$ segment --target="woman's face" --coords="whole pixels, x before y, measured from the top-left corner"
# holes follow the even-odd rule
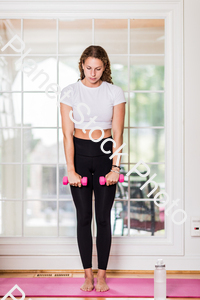
[[[94,83],[98,82],[98,81],[101,77],[105,69],[105,68],[102,61],[100,59],[91,57],[88,57],[85,61],[85,62],[82,66],[84,70],[84,73],[86,78],[89,82]]]

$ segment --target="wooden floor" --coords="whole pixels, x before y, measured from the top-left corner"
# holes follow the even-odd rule
[[[43,270],[45,271],[37,270],[33,271],[21,270],[17,271],[15,270],[11,271],[5,270],[0,270],[0,277],[6,278],[15,277],[27,278],[40,277],[67,277],[84,278],[84,274],[83,270],[67,270],[63,271],[51,270]],[[110,277],[121,278],[154,278],[154,274],[153,271],[125,271],[107,270],[106,274],[108,279]],[[167,271],[167,278],[175,278],[196,279],[200,279],[200,271]],[[113,298],[109,298],[111,297],[105,298],[103,296],[103,291],[102,293],[102,297],[92,298],[93,297],[81,298],[82,297],[74,298],[61,297],[61,298],[56,297],[56,298],[51,297],[48,299],[54,300],[60,299],[64,300],[65,299],[70,300],[68,299],[75,300],[87,300],[85,299],[91,300],[98,299],[102,300],[106,299],[110,300],[114,299],[118,300],[123,299],[132,299],[136,300],[136,299],[140,300],[145,299],[143,300],[154,299],[152,298]],[[33,297],[31,298],[26,296],[25,300],[31,300],[32,298],[35,300],[43,300],[48,298],[43,297],[41,298]],[[181,300],[179,299],[185,300],[189,299],[196,300],[200,298],[166,298],[172,300],[172,299],[177,300]],[[94,276],[96,279],[97,270],[93,270]],[[21,297],[16,297],[16,299],[21,299]]]

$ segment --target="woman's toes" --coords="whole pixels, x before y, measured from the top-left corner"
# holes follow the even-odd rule
[[[95,288],[97,292],[104,292],[108,290],[109,290],[109,288],[104,279],[99,279],[99,280],[96,286],[95,287]]]

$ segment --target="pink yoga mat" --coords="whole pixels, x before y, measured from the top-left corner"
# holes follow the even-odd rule
[[[17,284],[24,292],[26,297],[145,297],[149,298],[154,297],[154,283],[153,278],[107,278],[106,281],[110,289],[105,292],[96,292],[95,289],[90,292],[81,291],[80,287],[84,282],[84,278],[0,278],[0,296],[4,296]],[[185,297],[196,298],[200,297],[200,279],[167,279],[167,297],[174,297],[183,298]],[[23,295],[16,289],[11,293],[16,297],[20,297]],[[96,278],[94,278],[94,285],[96,285]]]

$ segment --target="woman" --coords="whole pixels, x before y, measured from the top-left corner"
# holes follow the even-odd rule
[[[94,189],[95,201],[95,211],[97,230],[96,244],[98,257],[98,267],[96,291],[107,291],[109,288],[106,282],[106,272],[111,244],[111,234],[110,213],[115,198],[116,186],[119,178],[120,162],[121,158],[120,154],[115,156],[111,159],[108,158],[123,144],[123,138],[125,107],[126,102],[123,91],[121,88],[113,84],[111,78],[110,62],[106,52],[102,47],[92,45],[85,49],[79,60],[80,79],[75,83],[69,85],[62,89],[60,99],[60,109],[62,120],[62,126],[64,147],[67,165],[68,179],[73,200],[76,208],[77,218],[77,238],[79,250],[85,274],[85,282],[80,288],[85,291],[91,291],[94,287],[94,276],[92,270],[92,238],[91,231],[92,209],[92,192]],[[99,179],[100,175],[106,177],[106,185],[100,185]],[[81,186],[81,177],[87,177],[88,181],[87,186]],[[103,152],[100,146],[107,139],[108,139],[102,148],[108,153]],[[72,119],[70,116],[70,112],[73,107]],[[92,131],[93,127],[99,127]],[[114,147],[114,140],[117,145]],[[118,153],[122,153],[121,149]],[[118,165],[115,164],[119,161]]]

